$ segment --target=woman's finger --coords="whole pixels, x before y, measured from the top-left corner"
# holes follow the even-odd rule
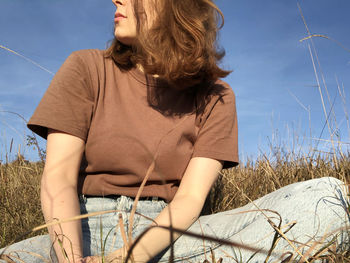
[[[83,257],[82,261],[78,261],[78,263],[99,263],[103,261],[100,261],[100,257],[94,256],[89,256],[84,258]]]

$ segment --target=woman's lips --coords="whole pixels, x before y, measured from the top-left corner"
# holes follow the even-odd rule
[[[126,18],[127,17],[119,13],[117,13],[116,15],[115,13],[114,21],[117,22]]]

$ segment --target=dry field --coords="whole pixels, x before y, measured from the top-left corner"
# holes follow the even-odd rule
[[[209,196],[203,213],[217,212],[238,207],[248,203],[248,198],[253,200],[286,185],[296,182],[326,176],[332,176],[346,181],[350,180],[350,154],[331,155],[311,153],[307,156],[296,156],[296,154],[284,154],[281,148],[267,158],[266,156],[259,157],[254,163],[250,161],[230,170],[224,170]],[[43,162],[29,163],[20,158],[10,163],[0,165],[0,215],[0,248],[16,241],[39,233],[30,233],[33,228],[44,223],[40,208],[39,185],[43,166]],[[350,255],[345,251],[336,253],[331,249],[325,253],[329,258],[323,262],[350,262]]]
[[[40,179],[43,168],[43,163],[28,163],[20,159],[11,163],[0,165],[0,219],[0,247],[7,245],[13,241],[21,238],[21,235],[23,235],[34,227],[43,224],[44,222],[40,207]]]

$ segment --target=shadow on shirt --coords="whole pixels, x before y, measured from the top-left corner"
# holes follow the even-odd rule
[[[211,100],[213,96],[222,97],[224,93],[225,87],[221,84],[214,82],[206,82],[187,88],[178,88],[170,87],[166,82],[159,79],[154,80],[147,77],[147,99],[150,106],[165,116],[180,117],[189,114],[195,114],[199,117],[203,113],[207,105]]]

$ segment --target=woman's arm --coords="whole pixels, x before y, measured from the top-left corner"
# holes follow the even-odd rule
[[[46,161],[41,183],[41,203],[44,216],[47,223],[57,220],[68,218],[80,215],[80,211],[77,192],[78,173],[81,160],[85,145],[84,141],[77,137],[64,133],[53,130],[49,130],[47,141]],[[48,228],[52,242],[54,242],[54,247],[60,263],[65,262],[78,262],[77,259],[82,257],[82,233],[80,220],[75,221],[53,226]],[[63,256],[63,249],[66,251],[69,261]],[[61,246],[58,240],[62,241]]]
[[[187,230],[198,217],[201,211],[208,193],[211,187],[216,180],[222,167],[222,163],[214,159],[199,157],[195,157],[190,161],[177,192],[170,204],[161,212],[155,220],[158,225],[163,226],[170,226],[170,223],[175,228]],[[133,251],[133,255],[136,262],[146,262],[171,244],[170,235],[168,230],[157,228],[152,228],[145,236],[141,238],[139,243],[135,247]],[[119,250],[109,255],[108,259],[110,260],[121,256],[122,251]],[[178,238],[180,235],[176,233],[173,234],[174,240]],[[170,220],[169,214],[170,209],[172,220]]]

